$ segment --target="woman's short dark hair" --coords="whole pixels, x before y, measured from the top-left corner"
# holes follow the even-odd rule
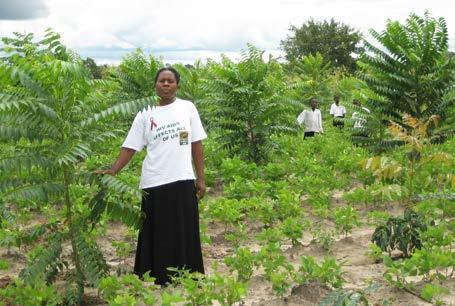
[[[160,69],[156,72],[155,79],[154,81],[156,85],[159,76],[161,72],[165,71],[169,71],[173,73],[175,77],[177,84],[179,84],[180,78],[180,74],[172,67],[164,67]]]

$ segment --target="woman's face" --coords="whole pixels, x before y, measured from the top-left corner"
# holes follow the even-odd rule
[[[161,98],[166,99],[170,99],[175,97],[177,92],[178,86],[175,76],[171,71],[165,70],[158,75],[157,81],[155,85],[156,94]]]

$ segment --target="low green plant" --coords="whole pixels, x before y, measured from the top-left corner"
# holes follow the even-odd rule
[[[374,243],[370,243],[368,246],[368,250],[365,253],[365,255],[371,259],[376,263],[380,262],[381,261],[383,256],[383,252],[381,248]]]
[[[442,287],[438,285],[432,284],[426,284],[422,289],[420,295],[422,298],[431,303],[434,303],[434,305],[444,305],[444,302],[439,298],[443,295],[451,293],[449,292],[451,291],[446,288]]]
[[[247,292],[247,284],[231,276],[224,276],[219,274],[215,269],[214,275],[209,276],[213,281],[215,287],[213,296],[214,300],[218,301],[222,306],[230,306],[241,301],[245,296]]]
[[[223,182],[226,183],[232,182],[236,177],[241,177],[247,179],[252,179],[258,177],[258,166],[254,163],[248,163],[237,157],[233,157],[231,158],[226,158],[222,160],[220,167],[220,172]]]
[[[212,279],[199,272],[190,272],[189,270],[173,268],[169,268],[167,269],[173,273],[171,279],[174,286],[181,286],[184,290],[183,295],[186,301],[191,305],[211,305],[214,298],[215,300],[215,285]]]
[[[432,282],[433,280],[437,280],[441,281],[453,276],[452,268],[455,266],[455,254],[450,250],[436,246],[430,249],[424,248],[416,250],[413,254],[412,257],[394,261],[388,256],[384,256],[384,263],[387,269],[383,276],[389,283],[400,288],[413,288],[414,284],[410,277],[417,276],[421,276],[424,282]]]
[[[365,188],[357,188],[353,190],[352,191],[343,193],[342,197],[344,201],[348,204],[364,204],[365,206],[369,203],[372,202],[371,195],[367,191]]]
[[[124,273],[125,272],[124,267],[125,269],[124,265],[126,258],[128,258],[133,251],[134,250],[134,246],[130,243],[125,241],[112,241],[111,243],[115,250],[115,253],[119,260],[119,265],[117,268],[117,274],[119,275]]]
[[[368,212],[367,216],[368,220],[368,224],[373,226],[376,227],[386,224],[388,219],[390,219],[392,216],[389,212],[380,210],[376,210],[374,211]]]
[[[300,218],[294,217],[287,217],[282,223],[280,227],[282,233],[289,239],[290,239],[293,246],[300,244],[299,238],[300,239],[301,239],[303,234],[304,225],[304,221]]]
[[[182,296],[187,303],[186,305],[212,305],[214,300],[218,301],[221,305],[232,305],[240,301],[246,294],[247,284],[244,282],[231,276],[219,275],[216,263],[213,268],[213,275],[206,275],[196,272],[190,272],[189,270],[172,268],[167,268],[173,272],[172,280],[173,286],[181,287],[184,291]],[[161,299],[165,299],[163,295]]]
[[[225,227],[225,234],[229,226],[234,226],[244,218],[244,209],[242,201],[235,199],[220,198],[213,201],[209,202],[208,207],[208,213],[211,218],[219,221],[223,223]]]
[[[313,209],[313,213],[318,217],[324,219],[328,217],[330,213],[329,208],[330,207],[331,195],[329,192],[325,191],[321,191],[318,186],[318,188],[311,192],[308,200],[310,203]]]
[[[45,305],[61,305],[62,300],[54,286],[46,284],[43,275],[35,275],[33,282],[27,283],[20,279],[16,279],[14,282],[9,284],[6,288],[0,289],[0,304],[5,305],[22,305],[26,306]],[[6,304],[2,304],[3,301]]]
[[[404,257],[408,257],[413,253],[415,249],[420,249],[422,245],[420,237],[420,233],[426,230],[427,226],[422,216],[410,209],[406,209],[402,218],[400,217],[393,217],[389,218],[386,224],[377,227],[374,232],[372,238],[372,242],[379,246],[381,250],[390,254],[393,250],[397,249],[401,251]]]
[[[231,242],[234,247],[239,247],[242,242],[247,240],[248,239],[247,230],[248,230],[245,224],[238,222],[240,223],[233,224],[232,229],[231,231],[225,232],[224,237],[227,241]]]
[[[272,289],[278,297],[282,298],[286,294],[293,284],[294,274],[294,270],[290,264],[285,266],[281,266],[279,267],[268,275],[269,280],[272,285]]]
[[[0,259],[0,270],[8,270],[10,266],[10,264],[8,260],[4,259]]]
[[[243,282],[248,281],[251,277],[253,273],[254,269],[257,263],[256,255],[248,248],[237,248],[232,256],[228,256],[223,259],[225,263],[231,272],[237,271],[237,279]]]
[[[160,305],[165,306],[170,306],[174,304],[178,304],[183,302],[186,300],[185,299],[181,293],[180,291],[176,290],[171,291],[168,289],[164,291],[163,290],[161,297],[161,301]]]
[[[300,203],[299,196],[293,192],[289,192],[288,188],[277,190],[276,192],[274,204],[276,213],[276,218],[281,221],[282,221],[290,217],[296,217],[294,218],[302,217],[303,213]]]
[[[313,236],[313,240],[311,240],[317,243],[317,244],[325,250],[330,252],[334,243],[335,243],[335,232],[332,230],[323,230],[320,228],[318,228],[314,231]]]
[[[376,291],[380,288],[380,285],[373,283],[366,288],[359,290],[345,289],[341,289],[333,291],[328,294],[319,302],[318,306],[351,306],[362,305],[366,306],[370,305],[367,298],[367,295]],[[375,303],[374,306],[385,306],[390,305],[390,300],[384,300],[381,304]]]
[[[281,244],[282,240],[284,239],[283,234],[280,228],[276,227],[272,227],[274,228],[264,228],[256,237],[256,239],[264,245],[266,245],[270,243],[274,243]]]
[[[322,284],[329,285],[335,288],[341,288],[344,282],[341,266],[337,263],[335,258],[331,257],[325,257],[321,264],[318,264],[312,256],[301,256],[301,263],[295,277],[296,282],[299,284],[304,284],[313,281],[318,281]]]
[[[336,209],[334,213],[335,221],[335,226],[338,232],[343,232],[347,238],[348,233],[350,233],[355,226],[359,226],[360,224],[358,211],[351,206],[343,206],[345,207],[340,207]]]
[[[275,282],[275,286],[278,291],[278,287],[282,286],[286,286],[283,282],[280,286],[279,281],[285,273],[291,273],[294,269],[292,265],[288,261],[281,247],[279,242],[269,242],[260,249],[257,255],[257,261],[264,269],[265,273],[265,277],[268,281]]]
[[[449,228],[454,225],[445,221],[439,222],[439,224],[427,227],[426,231],[422,232],[420,236],[421,241],[423,246],[429,249],[436,247],[450,247],[454,240],[454,232]]]
[[[255,197],[248,200],[248,203],[252,204],[253,209],[249,209],[248,215],[249,219],[254,221],[256,220],[262,223],[265,228],[270,227],[277,222],[277,218],[275,208],[274,202],[267,198],[261,198]]]
[[[101,295],[110,305],[120,306],[127,305],[137,305],[138,301],[147,305],[154,305],[157,300],[157,289],[160,287],[154,284],[155,279],[146,274],[142,277],[144,277],[143,281],[138,278],[137,275],[131,274],[126,274],[120,277],[110,276],[103,278],[100,282],[98,288]]]

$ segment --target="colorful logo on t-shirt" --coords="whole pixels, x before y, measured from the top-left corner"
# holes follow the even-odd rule
[[[188,131],[180,131],[179,134],[180,145],[188,145]]]

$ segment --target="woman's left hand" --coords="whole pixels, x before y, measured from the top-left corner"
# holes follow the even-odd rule
[[[206,181],[200,180],[196,180],[196,196],[198,200],[202,199],[204,197],[206,189],[205,182]]]

